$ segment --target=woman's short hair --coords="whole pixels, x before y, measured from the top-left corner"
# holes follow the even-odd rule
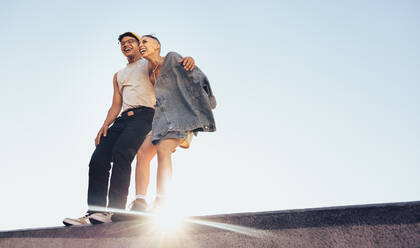
[[[161,44],[158,38],[155,36],[151,34],[147,34],[149,35],[144,35],[141,37],[148,37],[154,39],[158,42],[159,45],[161,45]]]

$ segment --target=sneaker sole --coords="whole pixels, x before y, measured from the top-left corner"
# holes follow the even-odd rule
[[[95,225],[97,224],[110,223],[112,222],[112,218],[110,219],[96,218],[93,216],[92,215],[89,219],[90,222]]]
[[[70,220],[63,220],[63,222],[62,223],[66,226],[73,226],[86,225],[90,225],[87,223],[81,223],[76,221]]]
[[[105,222],[91,218],[89,219],[92,224],[94,225],[101,224],[105,223]]]

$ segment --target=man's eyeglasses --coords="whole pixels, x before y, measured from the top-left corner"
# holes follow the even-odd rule
[[[129,44],[130,45],[136,42],[139,42],[135,39],[130,39],[122,42],[118,42],[118,43],[120,46],[124,46],[125,44]]]

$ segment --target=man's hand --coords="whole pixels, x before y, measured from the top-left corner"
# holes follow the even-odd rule
[[[192,71],[195,67],[195,62],[193,58],[191,57],[185,57],[180,60],[177,62],[182,63],[182,66],[183,64],[185,70],[188,71]]]
[[[99,131],[95,139],[95,146],[97,146],[100,142],[100,140],[103,134],[103,136],[107,136],[107,134],[108,126],[104,125],[103,125]]]

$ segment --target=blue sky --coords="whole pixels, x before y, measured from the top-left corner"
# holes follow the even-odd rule
[[[420,62],[420,4],[416,1],[210,1],[109,2],[99,1],[9,1],[0,7],[0,68],[2,77],[0,102],[3,107],[0,148],[2,160],[0,179],[0,192],[2,199],[0,230],[60,225],[64,217],[80,217],[86,209],[87,165],[94,148],[93,140],[105,117],[111,103],[113,74],[127,63],[117,44],[118,35],[128,30],[143,34],[154,33],[161,39],[164,53],[171,51],[194,57],[198,66],[207,74],[219,103],[215,113],[218,132],[203,134],[194,140],[190,150],[178,150],[174,157],[174,182],[180,202],[185,202],[185,209],[192,214],[257,211],[420,200],[420,140],[419,130]],[[154,179],[150,188],[149,200],[153,201]],[[134,193],[131,187],[129,202]]]

